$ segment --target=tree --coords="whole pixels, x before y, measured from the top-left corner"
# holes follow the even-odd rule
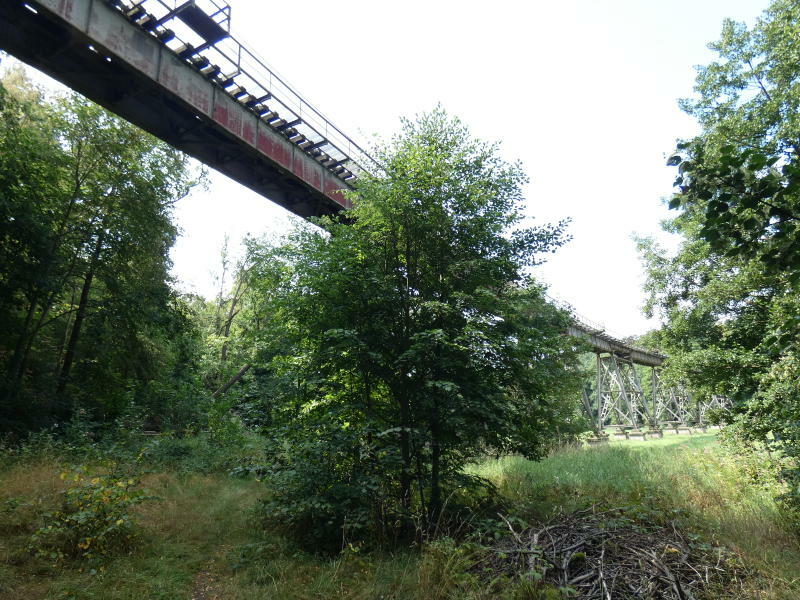
[[[668,164],[679,167],[675,193],[669,205],[680,213],[667,227],[686,239],[675,257],[668,257],[649,241],[642,244],[649,273],[650,308],[659,308],[668,322],[659,337],[670,355],[671,369],[703,394],[720,393],[734,398],[734,408],[726,415],[728,439],[740,447],[772,449],[779,460],[800,458],[800,366],[800,146],[800,36],[800,4],[791,0],[775,0],[752,28],[726,20],[720,41],[710,45],[720,58],[698,71],[695,99],[682,101],[682,107],[701,122],[702,133],[693,139],[681,142]],[[782,471],[791,489],[791,505],[800,506],[800,473],[792,467]]]
[[[678,166],[677,192],[670,203],[671,207],[699,213],[700,234],[717,252],[760,259],[765,268],[775,272],[790,270],[788,275],[793,283],[800,282],[800,90],[800,42],[798,38],[800,6],[792,0],[775,0],[752,29],[729,20],[724,23],[721,40],[708,46],[719,54],[719,60],[699,69],[696,83],[697,99],[682,101],[683,110],[697,118],[704,132],[694,139],[681,143],[669,163]]]
[[[0,91],[0,143],[3,147],[0,168],[3,256],[0,278],[4,284],[0,300],[5,325],[0,336],[0,359],[3,363],[0,397],[4,405],[5,428],[24,429],[66,420],[77,405],[104,422],[129,409],[132,399],[153,406],[151,384],[187,357],[184,335],[193,335],[181,303],[169,286],[169,249],[177,234],[171,218],[171,204],[188,192],[194,180],[185,157],[141,131],[76,95],[47,100],[15,72],[8,92]]]
[[[534,458],[542,455],[558,427],[577,409],[576,357],[564,333],[568,317],[545,301],[542,288],[525,275],[525,268],[563,242],[563,225],[520,228],[523,175],[519,165],[506,163],[498,156],[497,147],[473,140],[462,124],[438,109],[413,121],[404,121],[402,133],[378,151],[384,173],[362,177],[354,197],[355,208],[340,219],[320,219],[321,230],[300,230],[272,260],[264,286],[256,268],[252,284],[270,324],[263,327],[260,347],[270,359],[267,367],[288,386],[283,404],[275,408],[285,462],[276,466],[270,483],[275,491],[270,510],[300,527],[328,537],[329,544],[341,544],[342,526],[353,536],[370,527],[382,536],[405,535],[415,518],[432,527],[441,518],[447,497],[462,485],[471,490],[477,482],[463,473],[465,465],[489,449],[518,452]]]

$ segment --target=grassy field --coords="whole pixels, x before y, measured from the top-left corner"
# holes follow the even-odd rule
[[[709,542],[721,544],[739,553],[745,562],[759,571],[758,584],[761,588],[753,591],[753,597],[800,599],[800,544],[796,535],[780,513],[774,499],[779,489],[757,485],[753,479],[756,466],[723,453],[716,440],[716,433],[687,436],[668,435],[661,439],[642,441],[611,441],[607,446],[566,449],[538,463],[512,457],[486,462],[475,468],[475,472],[494,481],[514,505],[534,516],[545,516],[554,511],[580,509],[595,502],[630,507],[634,511],[651,511],[673,513],[703,534]]]
[[[159,500],[147,502],[135,508],[143,530],[140,542],[128,554],[112,559],[101,569],[74,560],[59,564],[32,556],[26,549],[38,518],[65,484],[58,476],[64,466],[52,458],[47,460],[30,459],[0,471],[0,600],[57,599],[63,600],[224,599],[401,599],[492,598],[472,587],[468,594],[459,578],[460,558],[449,552],[409,550],[393,554],[346,552],[335,559],[324,559],[300,552],[278,536],[264,531],[256,521],[254,508],[266,489],[263,483],[217,475],[183,474],[170,470],[145,476],[143,483]],[[752,466],[733,459],[720,450],[713,434],[690,436],[671,436],[647,442],[613,442],[603,447],[565,449],[538,463],[512,457],[486,461],[472,470],[494,481],[518,515],[529,520],[596,504],[623,507],[642,520],[667,512],[711,543],[723,545],[737,552],[753,574],[740,597],[786,600],[800,598],[800,545],[772,499],[776,491],[752,483]]]
[[[254,517],[253,509],[265,490],[264,483],[232,478],[224,474],[184,475],[168,472],[146,476],[142,484],[159,499],[136,508],[143,530],[142,539],[129,555],[114,558],[100,570],[76,561],[58,565],[30,555],[26,549],[34,524],[23,519],[31,513],[15,514],[0,509],[0,600],[56,599],[61,600],[195,600],[273,598],[280,599],[333,598],[415,598],[418,581],[418,557],[412,553],[361,558],[357,553],[346,553],[335,560],[322,559],[298,551],[281,538],[264,532]],[[59,476],[63,466],[50,462],[20,464],[0,475],[0,506],[12,499],[43,499],[41,510],[54,501],[53,495],[65,487]]]

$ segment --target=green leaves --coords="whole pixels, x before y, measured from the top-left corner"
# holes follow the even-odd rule
[[[0,311],[0,430],[38,428],[68,419],[76,403],[110,421],[130,410],[134,400],[166,425],[172,397],[186,385],[192,329],[170,287],[169,250],[177,234],[171,215],[172,202],[185,195],[195,180],[183,155],[77,95],[46,99],[21,76],[0,86]]]
[[[800,38],[797,34],[800,6],[797,2],[774,0],[753,28],[727,20],[720,40],[709,46],[719,54],[718,60],[698,70],[695,99],[681,102],[685,110],[699,120],[703,131],[694,139],[682,142],[668,164],[679,168],[676,191],[668,206],[679,214],[668,226],[685,239],[675,257],[651,251],[647,253],[649,306],[660,310],[667,323],[659,335],[670,358],[670,369],[700,394],[723,394],[735,400],[734,409],[724,417],[729,424],[728,439],[745,446],[770,449],[792,462],[800,455],[800,438],[796,425],[800,412],[797,378],[800,301],[800,163],[797,142],[800,137]],[[784,478],[796,487],[798,474],[784,468]]]
[[[139,534],[138,525],[132,511],[135,506],[153,498],[147,491],[139,488],[139,480],[125,476],[104,475],[90,476],[82,466],[73,471],[61,473],[61,480],[68,480],[68,486],[61,494],[61,504],[57,510],[42,515],[43,524],[31,535],[29,550],[38,556],[49,559],[56,563],[68,558],[75,558],[103,562],[118,554],[127,552],[135,546]]]
[[[318,223],[327,231],[298,231],[279,252],[289,265],[283,276],[260,288],[263,314],[275,315],[263,332],[277,352],[270,364],[290,386],[283,386],[275,418],[284,424],[297,454],[276,468],[285,487],[281,500],[297,521],[316,520],[320,509],[339,528],[365,522],[357,536],[371,530],[409,533],[412,520],[430,526],[438,522],[445,495],[463,485],[462,466],[487,448],[541,455],[550,443],[552,432],[575,412],[576,379],[563,315],[544,301],[543,290],[526,278],[523,269],[562,244],[564,224],[519,228],[524,172],[499,158],[496,147],[473,139],[464,125],[438,109],[403,124],[403,131],[379,151],[385,174],[361,177],[354,199],[355,208],[344,216],[350,226],[326,219]],[[319,526],[318,535],[338,542],[342,532]],[[326,466],[324,475],[309,465],[315,458]],[[320,505],[308,505],[309,498],[319,499]]]

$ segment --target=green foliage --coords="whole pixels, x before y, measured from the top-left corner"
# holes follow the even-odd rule
[[[81,97],[45,98],[17,71],[3,77],[8,89],[0,85],[0,303],[0,430],[22,436],[27,431],[69,421],[74,410],[85,409],[96,424],[108,424],[138,407],[146,413],[152,427],[180,427],[197,417],[187,412],[198,340],[184,303],[169,287],[169,250],[177,233],[172,221],[172,205],[196,183],[185,156]]]
[[[213,437],[206,432],[178,437],[167,435],[155,436],[141,447],[140,452],[142,464],[151,469],[164,469],[184,474],[195,473],[228,473],[239,476],[260,475],[263,471],[265,444],[259,436],[241,429],[237,429],[225,438]]]
[[[669,205],[680,213],[666,228],[686,239],[675,256],[670,257],[646,240],[641,245],[648,269],[649,308],[660,312],[667,324],[657,337],[669,356],[672,379],[685,381],[701,395],[722,394],[734,399],[734,409],[717,419],[728,424],[727,442],[738,450],[759,453],[767,449],[781,467],[790,491],[784,497],[791,512],[800,507],[800,475],[794,467],[800,457],[800,439],[796,425],[800,420],[800,390],[797,366],[800,348],[800,169],[796,142],[800,133],[800,38],[797,34],[800,21],[800,6],[790,0],[774,0],[752,28],[726,20],[720,40],[710,45],[719,58],[698,70],[695,99],[683,101],[683,108],[698,119],[703,129],[698,137],[680,143],[669,164],[677,167],[676,191]]]
[[[147,487],[164,501],[137,506],[142,542],[131,553],[108,559],[97,569],[83,561],[64,561],[54,567],[49,559],[36,558],[25,551],[33,528],[28,507],[53,485],[61,486],[56,463],[33,461],[0,470],[0,599],[73,597],[81,600],[150,598],[168,600],[203,594],[234,600],[267,597],[295,600],[314,598],[375,598],[487,600],[520,598],[532,579],[477,577],[471,566],[496,539],[508,536],[507,524],[498,522],[495,512],[478,526],[488,534],[480,544],[446,536],[410,549],[381,552],[351,542],[342,553],[332,557],[301,552],[291,541],[255,525],[249,514],[266,491],[263,483],[220,474],[198,475],[174,472],[169,466],[148,475]],[[738,549],[745,564],[760,573],[743,587],[731,586],[710,597],[767,598],[794,600],[798,595],[796,573],[800,553],[795,536],[786,529],[769,491],[753,484],[750,465],[721,452],[710,435],[685,437],[669,436],[663,440],[611,444],[609,448],[568,449],[537,462],[509,457],[480,463],[481,475],[492,480],[513,503],[503,510],[549,518],[553,514],[602,501],[617,506],[640,505],[634,516],[640,522],[666,523],[677,517],[681,527],[689,523],[700,535],[698,543]],[[531,527],[517,519],[508,517],[517,532]]]
[[[759,573],[739,597],[751,598],[759,595],[789,600],[795,598],[800,590],[796,576],[800,545],[790,520],[776,498],[785,488],[766,456],[743,455],[731,452],[716,442],[714,434],[686,436],[668,436],[663,439],[644,442],[613,442],[601,447],[566,448],[537,463],[517,457],[486,460],[470,469],[494,482],[518,514],[529,520],[547,519],[555,513],[584,509],[596,505],[624,507],[627,515],[641,523],[667,525],[674,520],[676,526],[692,533],[698,542],[726,547],[741,555],[739,559]],[[767,588],[773,595],[765,594]]]
[[[800,233],[800,165],[794,150],[784,153],[770,153],[748,147],[742,149],[731,144],[723,146],[714,156],[707,138],[699,138],[679,146],[681,153],[670,160],[679,167],[679,175],[675,184],[680,190],[670,201],[670,208],[685,207],[688,212],[696,213],[700,223],[699,235],[719,254],[734,257],[741,256],[758,260],[762,267],[775,275],[783,273],[791,284],[800,284],[800,249],[796,242]]]
[[[344,547],[348,541],[369,539],[373,544],[384,543],[394,535],[391,529],[401,517],[390,495],[391,490],[381,469],[382,465],[395,469],[396,457],[384,456],[382,461],[370,459],[370,449],[358,429],[353,427],[341,428],[338,423],[325,424],[324,415],[314,423],[315,438],[309,438],[306,432],[287,427],[275,432],[281,439],[271,446],[274,458],[263,474],[271,492],[263,504],[261,514],[272,527],[297,541],[303,547],[315,552],[336,553]]]
[[[138,529],[134,516],[130,511],[133,507],[151,498],[146,491],[138,488],[139,483],[137,479],[111,474],[90,476],[85,468],[79,468],[61,474],[61,479],[69,481],[69,486],[62,494],[60,506],[54,512],[45,512],[42,516],[43,525],[30,538],[30,551],[41,557],[57,562],[70,558],[103,561],[114,555],[131,551],[136,541]]]
[[[257,351],[256,366],[273,387],[268,416],[277,440],[271,480],[274,515],[295,523],[311,517],[311,529],[328,542],[364,533],[380,531],[379,539],[410,535],[419,522],[423,530],[435,527],[449,495],[478,483],[462,476],[463,465],[487,450],[541,456],[552,442],[555,428],[569,435],[577,390],[577,354],[562,334],[569,317],[546,302],[542,288],[525,275],[525,268],[561,245],[563,225],[524,227],[519,211],[525,177],[519,166],[499,159],[497,147],[473,140],[464,126],[439,109],[403,124],[403,132],[378,152],[385,171],[377,176],[363,176],[353,197],[355,208],[339,220],[321,219],[319,229],[305,228],[296,232],[282,248],[254,250],[249,311],[258,319],[248,332]]]

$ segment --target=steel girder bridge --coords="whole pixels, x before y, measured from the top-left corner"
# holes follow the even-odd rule
[[[572,314],[572,322],[568,329],[569,334],[583,341],[595,354],[595,380],[584,388],[582,396],[583,408],[596,435],[602,437],[606,429],[614,429],[644,437],[643,428],[647,428],[651,434],[660,435],[664,428],[679,430],[690,430],[691,426],[704,427],[708,410],[726,408],[730,405],[728,399],[722,396],[713,396],[709,399],[694,398],[682,385],[667,385],[662,381],[661,370],[667,356],[642,348],[611,335],[603,328],[580,316],[568,306],[561,306]]]
[[[356,143],[289,86],[254,53],[230,35],[230,7],[219,0],[4,0],[0,1],[0,48],[47,74],[136,125],[302,217],[329,215],[349,206],[343,192],[373,160]]]
[[[377,166],[366,152],[286,83],[263,60],[230,35],[231,8],[221,0],[1,0],[0,5],[0,47],[122,117],[303,218],[331,214],[350,206],[342,191],[350,189],[360,174]],[[666,357],[632,345],[610,335],[568,309],[574,317],[568,333],[588,344],[596,354],[596,381],[584,391],[583,405],[597,434],[610,427],[638,430],[702,423],[707,410],[725,402],[720,397],[698,405],[684,389],[662,386],[659,371]],[[650,368],[648,395],[644,390],[637,366]]]

